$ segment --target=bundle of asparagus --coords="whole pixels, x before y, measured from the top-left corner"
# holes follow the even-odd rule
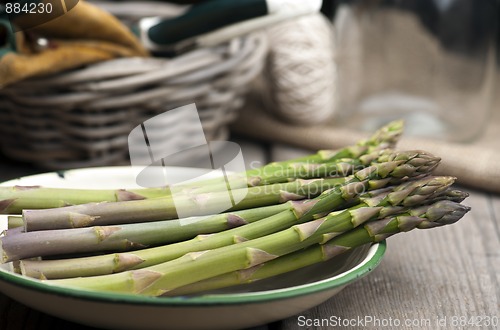
[[[169,187],[129,190],[76,190],[35,187],[0,187],[0,212],[21,215],[10,219],[11,228],[0,237],[0,256],[3,263],[12,262],[13,269],[26,276],[37,278],[51,284],[88,289],[158,296],[191,294],[256,281],[324,261],[351,249],[373,242],[379,242],[394,234],[418,228],[423,229],[454,223],[470,210],[461,203],[468,195],[451,187],[456,178],[432,176],[432,172],[440,159],[423,151],[397,151],[393,149],[403,129],[401,122],[393,122],[375,133],[371,138],[340,150],[324,151],[302,158],[271,164],[233,176],[248,185],[246,197],[226,213],[213,214],[221,202],[226,186],[216,178],[183,185],[185,192],[181,199],[181,205],[192,211],[192,217],[179,219],[176,212],[178,201],[174,204]]]

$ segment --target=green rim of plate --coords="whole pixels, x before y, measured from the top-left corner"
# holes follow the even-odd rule
[[[45,293],[68,297],[108,303],[133,304],[174,307],[178,306],[180,307],[191,306],[191,307],[216,305],[228,305],[254,303],[291,298],[311,294],[336,288],[349,284],[373,271],[380,263],[386,251],[386,241],[371,245],[365,258],[355,267],[345,272],[330,278],[316,282],[292,287],[288,288],[248,293],[218,294],[188,297],[152,297],[136,295],[105,292],[99,292],[51,285],[38,280],[29,278],[4,270],[0,270],[0,279],[11,284]]]

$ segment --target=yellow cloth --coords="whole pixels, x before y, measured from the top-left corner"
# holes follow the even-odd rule
[[[91,4],[80,1],[74,8],[67,13],[53,20],[29,30],[29,35],[24,32],[16,32],[17,53],[8,53],[0,59],[0,88],[30,77],[51,74],[88,64],[120,57],[147,56],[147,52],[129,29],[113,16]],[[49,43],[48,48],[38,52],[33,43],[33,38],[42,37],[48,39]]]

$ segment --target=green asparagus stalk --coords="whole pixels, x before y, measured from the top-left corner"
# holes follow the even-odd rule
[[[464,216],[471,208],[459,204],[461,196],[454,201],[450,200],[436,202],[431,205],[414,209],[404,214],[400,214],[371,222],[334,238],[322,244],[316,244],[306,248],[253,267],[228,273],[201,281],[169,291],[165,296],[175,296],[192,294],[249,283],[279,275],[328,260],[341,254],[369,243],[382,241],[395,234],[412,230],[417,228],[422,229],[431,228],[430,223],[436,226],[441,226],[454,223]],[[449,194],[450,199],[456,199]]]
[[[8,228],[11,229],[16,228],[20,228],[24,227],[24,223],[22,217],[20,216],[8,216]]]
[[[134,269],[146,267],[177,258],[189,252],[207,250],[266,235],[289,227],[299,221],[310,221],[318,214],[324,214],[333,210],[344,207],[357,200],[359,195],[363,193],[363,189],[375,189],[391,183],[391,180],[418,176],[430,172],[439,163],[439,159],[422,151],[408,151],[406,152],[395,152],[387,163],[381,164],[375,164],[370,167],[355,173],[345,184],[324,192],[314,200],[294,203],[289,210],[247,225],[209,236],[199,236],[192,240],[164,246],[136,251],[132,253],[122,253],[91,257],[53,261],[29,262],[22,262],[25,275],[40,278],[59,278],[79,276],[87,276],[107,274],[128,269]],[[373,194],[366,197],[372,198]]]
[[[77,189],[55,188],[49,188],[38,186],[13,186],[3,187],[0,187],[0,214],[21,214],[23,209],[38,209],[55,208],[67,206],[95,202],[101,202],[105,201],[110,202],[138,200],[165,196],[170,189],[164,188],[147,188],[127,190],[123,189],[112,190],[94,189]]]
[[[3,262],[14,261],[26,258],[91,252],[122,251],[132,250],[191,239],[197,235],[203,235],[222,231],[260,220],[289,209],[289,205],[283,204],[275,205],[208,216],[142,223],[108,226],[100,226],[85,228],[24,232],[20,232],[18,228],[7,230],[7,236],[0,237],[0,253]]]
[[[321,176],[325,172],[325,166],[318,168],[313,167],[312,164],[327,163],[332,167],[337,163],[342,163],[349,158],[352,162],[374,151],[394,147],[403,130],[403,123],[400,121],[391,123],[377,131],[371,138],[361,141],[354,145],[334,151],[322,151],[312,155],[293,160],[272,163],[257,169],[251,169],[244,173],[231,175],[230,180],[242,180],[243,185],[254,186],[272,183],[286,182],[292,179],[301,178],[309,178]],[[97,202],[113,202],[145,199],[171,196],[170,187],[149,188],[126,190],[122,189],[112,190],[71,189],[49,188],[37,186],[14,186],[12,187],[0,187],[0,213],[7,214],[19,214],[25,209],[42,209],[53,208]],[[180,187],[195,188],[198,193],[226,190],[226,181],[215,178],[194,183],[180,184]],[[305,169],[309,168],[315,170],[308,174]]]
[[[24,230],[29,231],[78,228],[82,227],[155,221],[178,218],[177,213],[177,208],[181,207],[186,216],[194,216],[209,215],[219,211],[225,207],[228,199],[228,192],[215,192],[211,193],[181,196],[175,200],[170,197],[120,202],[108,202],[84,204],[51,209],[31,210],[23,210]],[[310,197],[316,196],[322,192],[346,181],[346,178],[333,178],[329,179],[298,180],[291,182],[259,187],[248,188],[245,198],[229,211],[245,209],[282,203],[291,200],[298,200]],[[233,194],[239,194],[238,190],[233,190]]]
[[[161,295],[178,287],[230,272],[249,268],[315,244],[325,242],[370,220],[380,219],[401,211],[394,205],[404,205],[406,201],[405,194],[411,198],[412,193],[406,193],[406,189],[396,191],[387,195],[377,206],[358,206],[342,211],[333,212],[322,218],[298,224],[284,230],[237,244],[199,252],[189,253],[180,258],[171,261],[147,268],[110,275],[95,277],[60,280],[54,280],[59,284],[76,286],[81,288],[151,295]],[[439,181],[453,182],[452,178],[432,180],[433,184],[414,189],[433,197],[436,191],[446,189],[434,183]]]

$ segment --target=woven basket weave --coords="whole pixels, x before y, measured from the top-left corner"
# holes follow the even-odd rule
[[[252,80],[257,76],[262,69],[267,50],[266,36],[262,33],[254,33],[209,49],[199,49],[171,59],[161,58],[130,58],[108,61],[48,77],[27,80],[0,91],[0,146],[3,152],[10,157],[54,169],[107,165],[120,163],[128,159],[127,137],[131,130],[145,120],[173,108],[196,102],[207,140],[222,140],[227,138],[226,125],[234,119]],[[186,142],[190,135],[187,127],[185,135],[179,141]],[[173,126],[183,118],[171,118]]]

